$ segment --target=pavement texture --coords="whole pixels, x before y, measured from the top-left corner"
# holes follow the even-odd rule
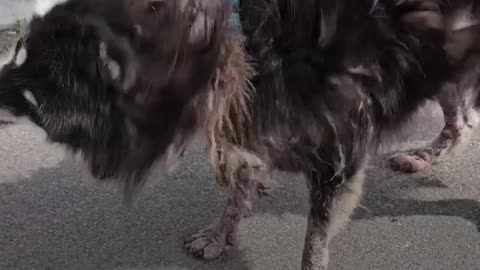
[[[0,25],[7,25],[12,23],[13,21],[31,16],[33,12],[34,8],[35,0],[0,0]],[[49,1],[47,0],[40,0],[43,1]]]
[[[195,143],[187,152],[179,168],[171,176],[154,172],[149,183],[133,206],[123,206],[121,193],[108,186],[86,184],[82,166],[64,153],[62,146],[46,144],[44,132],[27,124],[0,128],[0,248],[0,269],[74,269],[171,270],[204,269],[254,270],[299,269],[306,225],[307,193],[303,179],[295,175],[276,173],[274,177],[274,198],[261,201],[255,209],[254,215],[242,222],[239,233],[239,245],[229,258],[207,263],[195,260],[184,252],[182,241],[191,234],[215,221],[220,215],[226,196],[215,184],[212,170],[200,145]],[[371,163],[365,185],[365,195],[351,222],[334,240],[331,246],[331,270],[480,270],[480,146],[480,133],[476,132],[461,151],[445,158],[435,165],[428,175],[405,175],[392,172],[385,165],[385,153]],[[430,104],[416,116],[400,136],[404,144],[394,144],[393,149],[407,148],[423,145],[435,136],[443,124],[438,105]],[[0,17],[7,7],[22,10],[23,5],[9,5],[10,1],[0,0]],[[0,35],[0,47],[7,44],[1,40],[15,40],[3,31]],[[24,10],[8,14],[27,14]],[[9,24],[16,18],[12,15]],[[12,26],[13,31],[19,28]]]

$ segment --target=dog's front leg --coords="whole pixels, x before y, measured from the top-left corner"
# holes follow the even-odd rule
[[[391,160],[391,167],[395,170],[410,173],[415,173],[429,169],[434,162],[440,157],[446,154],[460,142],[468,140],[468,136],[478,123],[478,111],[472,107],[478,95],[478,89],[468,89],[456,88],[459,86],[452,84],[448,84],[437,97],[437,99],[441,107],[443,114],[445,126],[437,137],[427,146],[423,147],[394,156]]]
[[[185,246],[190,253],[198,258],[207,259],[215,259],[227,253],[234,245],[238,226],[242,218],[250,214],[253,205],[256,200],[263,192],[264,187],[263,182],[268,177],[269,171],[266,166],[258,157],[251,153],[236,147],[229,146],[224,148],[224,158],[222,164],[216,168],[217,172],[223,175],[228,183],[229,192],[226,206],[220,219],[215,225],[196,234],[186,241]]]
[[[351,176],[345,179],[340,175],[333,176],[323,175],[317,171],[312,172],[312,176],[308,179],[310,192],[310,214],[309,214],[302,261],[302,270],[326,270],[329,262],[329,242],[348,221],[352,213],[358,204],[361,196],[364,177],[364,165]]]

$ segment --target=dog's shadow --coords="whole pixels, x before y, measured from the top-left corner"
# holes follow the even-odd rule
[[[386,217],[429,216],[442,216],[459,217],[471,222],[477,227],[477,230],[480,234],[480,194],[478,200],[470,199],[450,199],[432,200],[426,201],[407,198],[396,193],[402,189],[411,190],[418,188],[446,189],[450,188],[435,177],[427,176],[421,178],[408,175],[404,175],[392,172],[385,164],[380,167],[370,171],[366,178],[363,197],[360,206],[356,210],[352,218],[354,220],[372,219]],[[280,203],[287,201],[297,205],[289,208],[297,214],[304,214],[308,206],[308,201],[304,198],[300,198],[298,194],[306,194],[306,188],[296,186],[302,179],[281,181],[281,194],[277,196],[282,198]],[[276,202],[273,200],[267,204],[260,206],[261,211],[271,212],[281,215],[282,209],[275,206]]]
[[[381,217],[396,217],[419,216],[440,216],[459,217],[471,222],[477,227],[477,230],[480,234],[480,201],[471,199],[448,199],[427,201],[411,199],[403,199],[396,196],[388,196],[391,194],[374,191],[368,194],[368,191],[372,190],[376,187],[367,185],[367,193],[362,202],[363,207],[359,207],[353,217],[353,219],[371,219]],[[430,178],[425,178],[419,180],[405,179],[405,181],[415,181],[415,184],[422,187],[449,188],[443,184]]]
[[[182,244],[185,237],[218,218],[224,204],[224,195],[216,186],[211,169],[200,151],[188,152],[181,168],[173,175],[146,187],[133,206],[125,207],[118,192],[104,187],[96,186],[89,189],[80,179],[80,172],[71,161],[64,161],[59,167],[51,169],[41,169],[33,173],[31,179],[23,179],[14,183],[0,185],[0,269],[165,269],[249,269],[245,257],[239,252],[227,260],[211,263],[200,262],[186,255]],[[378,174],[366,181],[366,195],[362,201],[362,207],[354,214],[354,219],[370,219],[378,217],[394,217],[418,215],[436,215],[461,217],[475,224],[480,232],[480,203],[475,200],[453,200],[423,201],[403,199],[395,194],[395,187],[389,192],[385,192],[388,188],[379,188],[380,182],[389,180],[383,175]],[[262,201],[256,211],[259,216],[265,213],[281,215],[287,213],[304,215],[307,208],[306,190],[303,179],[286,175],[276,175],[282,188],[274,192],[277,199]],[[414,180],[405,178],[420,187],[447,188],[440,181],[433,179]]]
[[[365,195],[361,203],[363,207],[359,207],[353,217],[353,219],[371,219],[381,217],[431,216],[440,216],[459,217],[471,222],[476,226],[478,232],[480,232],[480,193],[478,200],[470,199],[455,199],[423,200],[411,199],[410,196],[402,196],[396,192],[404,194],[419,188],[432,190],[433,189],[441,189],[450,193],[455,191],[448,191],[449,186],[440,180],[433,174],[421,177],[393,172],[389,169],[387,164],[381,162],[378,168],[373,170],[366,179],[365,188]],[[435,166],[442,166],[441,163]]]
[[[197,157],[192,157],[188,167],[180,169],[178,174],[166,177],[144,189],[132,205],[125,205],[121,193],[110,187],[95,185],[89,188],[81,179],[82,173],[73,161],[64,161],[57,168],[36,170],[30,179],[20,179],[14,183],[0,183],[0,269],[153,269],[157,270],[216,269],[224,269],[243,270],[248,269],[240,252],[228,259],[209,263],[203,263],[191,257],[184,251],[183,244],[184,238],[199,229],[199,225],[206,225],[215,220],[221,212],[223,196],[210,178],[210,171],[203,161],[196,165]]]

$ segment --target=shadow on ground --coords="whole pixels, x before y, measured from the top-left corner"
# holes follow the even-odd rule
[[[0,269],[147,269],[151,267],[158,269],[202,269],[204,264],[188,257],[182,246],[182,239],[197,229],[199,224],[206,224],[214,219],[221,210],[221,194],[208,186],[204,180],[200,183],[187,183],[191,181],[201,181],[190,175],[178,175],[171,177],[152,187],[147,187],[134,206],[125,206],[119,193],[108,187],[98,187],[88,188],[78,175],[82,175],[79,170],[72,170],[75,166],[74,162],[65,161],[58,168],[37,170],[30,179],[20,179],[17,183],[0,184]],[[242,260],[241,254],[236,254],[226,262],[217,262],[218,269],[229,268],[233,270],[247,269]]]
[[[201,263],[187,256],[182,247],[182,239],[216,219],[221,212],[224,198],[211,179],[211,171],[201,151],[191,150],[178,173],[146,187],[134,206],[127,207],[122,204],[122,199],[118,192],[105,187],[95,186],[89,189],[81,179],[81,173],[74,162],[65,161],[58,167],[51,169],[41,169],[32,174],[31,178],[0,185],[0,216],[1,220],[0,239],[0,269],[48,268],[53,269],[147,269],[151,267],[158,269],[227,269],[235,270],[248,269],[242,253],[237,251],[230,259],[214,263]],[[441,181],[430,178],[416,179],[402,177],[403,180],[388,181],[394,174],[385,169],[372,168],[366,187],[367,192],[361,207],[354,216],[355,220],[382,217],[396,217],[424,215],[435,215],[461,217],[474,223],[480,231],[480,204],[477,200],[460,199],[425,201],[401,198],[396,192],[406,180],[415,187],[448,188]],[[280,187],[275,190],[276,198],[261,202],[257,210],[257,215],[268,214],[282,215],[288,212],[303,216],[307,207],[306,192],[303,181],[297,177],[279,173],[276,177]]]

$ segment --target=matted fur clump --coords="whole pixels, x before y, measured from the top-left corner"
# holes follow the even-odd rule
[[[452,141],[460,125],[458,120],[471,111],[478,100],[479,77],[477,59],[480,46],[480,15],[477,1],[471,0],[241,0],[238,9],[242,33],[226,24],[230,11],[225,0],[109,0],[98,2],[91,0],[71,0],[55,7],[43,17],[33,19],[28,37],[18,44],[14,58],[0,71],[0,110],[13,117],[26,117],[45,130],[49,138],[82,153],[93,175],[100,179],[117,179],[130,194],[143,184],[145,175],[155,162],[160,161],[166,166],[180,155],[193,136],[203,133],[218,181],[229,192],[224,212],[218,222],[188,239],[185,245],[191,254],[206,259],[217,258],[232,248],[240,221],[251,212],[255,200],[266,193],[265,181],[275,169],[305,174],[309,190],[310,205],[302,262],[302,270],[327,269],[329,254],[329,243],[341,227],[345,225],[360,199],[365,168],[370,156],[375,154],[384,137],[393,134],[428,99],[451,100],[451,96],[469,97],[443,106],[450,116],[446,139]]]
[[[222,146],[227,142],[237,145],[243,145],[247,140],[246,135],[251,127],[252,121],[252,100],[254,97],[254,89],[250,81],[254,75],[253,62],[246,53],[244,49],[245,43],[245,39],[242,35],[234,34],[229,34],[226,38],[221,54],[222,61],[216,71],[208,92],[202,94],[199,98],[200,102],[197,105],[199,110],[198,115],[203,118],[204,123],[203,127],[203,131],[206,136],[208,145],[208,151],[212,162],[215,167],[220,169],[217,173],[217,180],[220,185],[224,186],[228,185],[228,177],[225,176],[224,167],[225,167]]]

